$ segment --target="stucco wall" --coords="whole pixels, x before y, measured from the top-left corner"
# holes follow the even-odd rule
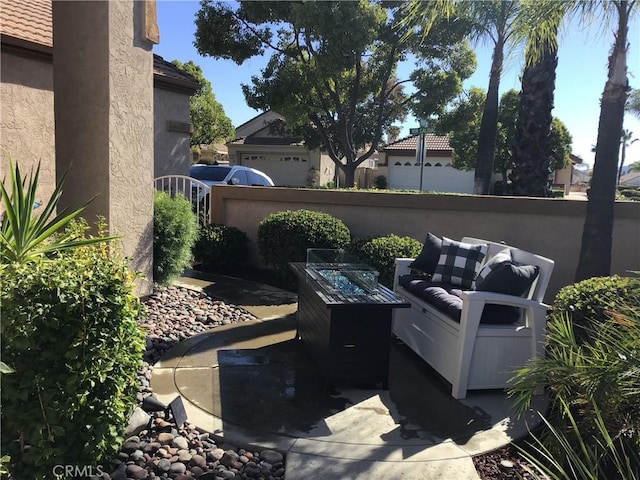
[[[53,77],[52,64],[41,59],[15,55],[3,50],[1,55],[0,76],[1,80],[0,89],[0,179],[6,176],[10,157],[19,164],[23,174],[27,174],[41,162],[38,200],[47,201],[54,189],[56,182],[53,95]]]
[[[75,158],[61,202],[63,206],[73,204],[99,194],[84,212],[91,222],[97,214],[105,217],[111,234],[119,236],[123,254],[131,259],[130,267],[146,276],[137,280],[137,294],[150,294],[152,287],[153,188],[153,80],[151,44],[141,39],[145,3],[122,0],[117,2],[53,2],[54,47],[56,163],[58,169],[67,168]]]
[[[483,197],[452,195],[430,195],[337,191],[228,187],[212,189],[212,221],[236,227],[246,232],[251,241],[251,262],[261,264],[257,249],[257,227],[261,220],[271,213],[284,210],[308,209],[326,212],[344,221],[354,237],[395,234],[412,237],[423,242],[427,232],[455,239],[470,236],[506,243],[555,260],[556,264],[546,299],[550,302],[561,287],[573,283],[579,255],[582,232],[587,203],[573,200],[506,197]],[[612,260],[612,273],[627,274],[629,270],[640,270],[640,203],[618,201],[615,208]]]
[[[190,147],[189,143],[190,137],[189,133],[178,131],[172,131],[170,122],[175,122],[183,124],[188,124],[190,120],[189,98],[185,94],[158,88],[154,88],[154,177],[166,175],[188,175],[190,163]]]

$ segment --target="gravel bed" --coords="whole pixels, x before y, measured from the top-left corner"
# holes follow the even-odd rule
[[[112,472],[99,477],[105,480],[145,479],[174,480],[198,479],[203,480],[226,480],[233,479],[280,480],[284,477],[285,459],[282,453],[268,449],[245,449],[198,430],[187,423],[179,429],[161,412],[153,414],[151,426],[126,439],[114,461]],[[150,381],[154,363],[171,347],[189,337],[223,325],[256,319],[253,315],[240,308],[212,298],[205,294],[180,287],[164,287],[156,286],[153,293],[145,302],[147,314],[139,323],[147,333],[143,365],[139,373],[140,388],[138,394],[138,402],[153,394]]]

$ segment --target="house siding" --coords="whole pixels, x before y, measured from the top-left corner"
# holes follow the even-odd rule
[[[190,134],[183,131],[177,131],[171,128],[171,124],[179,124],[188,125],[190,121],[190,113],[189,102],[185,100],[185,94],[155,87],[154,92],[154,177],[166,175],[188,175],[190,164]]]
[[[46,201],[54,190],[56,182],[55,163],[55,148],[52,64],[37,58],[9,53],[3,49],[0,66],[0,124],[1,128],[0,143],[0,150],[2,158],[0,162],[0,177],[4,178],[7,173],[10,158],[20,166],[24,175],[41,162],[38,200]]]

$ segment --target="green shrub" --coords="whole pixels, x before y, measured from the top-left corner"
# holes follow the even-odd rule
[[[556,296],[552,308],[553,312],[559,314],[566,314],[574,326],[575,334],[579,340],[586,338],[584,331],[588,328],[592,321],[604,318],[607,311],[611,310],[618,304],[631,296],[637,295],[640,290],[640,277],[623,277],[615,275],[607,277],[596,277],[563,287]]]
[[[172,197],[163,192],[155,191],[154,196],[154,224],[153,247],[153,269],[154,281],[163,284],[169,283],[191,265],[191,252],[198,233],[195,217],[191,209],[191,204],[188,200],[181,196]]]
[[[144,346],[144,335],[136,323],[143,307],[133,292],[133,276],[122,259],[111,258],[108,243],[81,247],[60,254],[53,260],[47,261],[3,264],[0,291],[2,306],[2,358],[15,372],[2,377],[2,446],[11,456],[10,470],[14,478],[50,479],[54,465],[104,465],[104,470],[108,470],[107,462],[117,453],[128,418],[136,403],[137,379]]]
[[[385,175],[379,175],[374,178],[374,184],[376,189],[381,189],[383,190],[388,188],[388,184],[387,179]]]
[[[243,265],[246,261],[248,250],[248,237],[244,232],[236,228],[220,224],[202,224],[199,229],[198,237],[194,245],[194,255],[197,260],[201,261],[205,269],[231,268]]]
[[[414,258],[418,256],[422,248],[422,243],[412,237],[402,237],[392,234],[388,236],[372,237],[352,240],[346,249],[352,254],[359,258],[365,263],[373,267],[380,272],[379,282],[390,288],[393,286],[395,267],[395,259],[405,257]]]
[[[636,201],[640,201],[640,187],[620,187],[619,190],[620,194],[624,197],[631,200]]]
[[[350,232],[347,226],[340,220],[325,213],[306,210],[298,210],[296,211],[283,211],[271,214],[261,221],[258,228],[258,249],[266,264],[272,266],[278,275],[286,276],[288,262],[306,261],[307,248],[326,248],[333,249],[345,247],[350,240]]]
[[[640,472],[640,355],[640,290],[632,286],[621,296],[619,290],[605,306],[602,299],[593,303],[592,313],[586,314],[589,319],[582,332],[589,342],[582,342],[575,335],[571,314],[566,311],[552,313],[548,323],[546,357],[535,359],[517,372],[512,382],[510,394],[516,396],[516,409],[523,414],[529,406],[532,396],[537,387],[548,387],[550,405],[545,421],[546,427],[536,438],[536,450],[546,456],[544,463],[552,470],[544,470],[552,474],[547,478],[594,479],[605,478],[637,479]],[[601,282],[592,283],[598,290],[608,279],[593,279]],[[577,289],[586,289],[585,282],[579,282]],[[578,472],[570,477],[562,472]],[[610,283],[621,283],[619,277]]]

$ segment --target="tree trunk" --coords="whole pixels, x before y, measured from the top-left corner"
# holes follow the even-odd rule
[[[512,189],[515,195],[546,197],[552,196],[549,186],[550,163],[552,159],[551,138],[552,111],[554,104],[554,96],[557,59],[557,50],[551,50],[547,46],[540,62],[526,67],[523,74],[520,98],[520,104],[516,126],[516,133],[513,149]]]
[[[474,180],[474,190],[476,194],[487,195],[490,190],[491,179],[493,172],[493,164],[496,146],[498,111],[499,96],[498,98],[500,80],[503,63],[503,58],[504,40],[501,36],[496,43],[494,49],[488,89],[483,111],[479,134]]]
[[[622,131],[625,104],[628,95],[627,62],[628,17],[626,13],[627,1],[616,2],[619,15],[616,39],[609,60],[609,72],[602,98],[594,167],[586,214],[579,260],[575,278],[576,282],[593,277],[610,275],[612,248],[612,241],[618,156]]]
[[[343,186],[347,188],[354,187],[355,183],[355,175],[356,167],[353,162],[347,162],[347,164],[340,167],[344,173],[345,177],[345,181]]]

